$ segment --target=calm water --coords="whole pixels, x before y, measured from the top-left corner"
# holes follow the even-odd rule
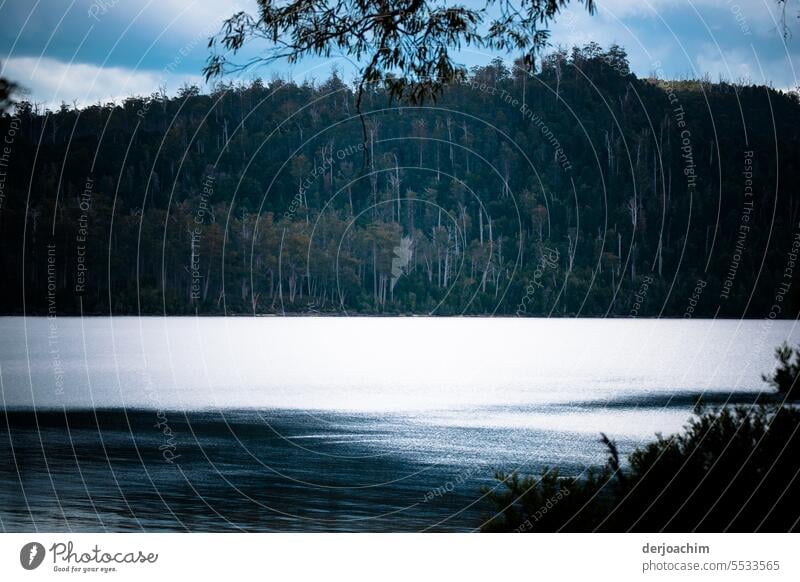
[[[735,321],[364,318],[0,318],[0,387],[4,411],[0,430],[0,524],[4,530],[468,530],[479,526],[492,508],[481,499],[481,485],[490,485],[494,469],[538,471],[555,465],[568,475],[605,460],[598,433],[607,432],[625,453],[657,432],[672,433],[686,421],[698,394],[709,402],[753,402],[764,387],[759,375],[773,367],[772,349],[783,340],[800,341],[794,322]]]

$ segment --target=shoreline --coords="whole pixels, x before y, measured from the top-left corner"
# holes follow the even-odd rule
[[[261,318],[339,318],[408,319],[412,318],[425,319],[467,319],[568,320],[633,320],[697,321],[794,321],[796,317],[732,317],[728,316],[716,317],[707,316],[686,318],[678,315],[660,316],[641,315],[634,317],[622,315],[609,315],[605,316],[568,314],[547,316],[543,315],[483,314],[477,315],[462,314],[446,315],[416,314],[411,313],[401,314],[325,313],[308,313],[294,312],[281,314],[273,313],[195,313],[164,313],[160,314],[146,313],[73,313],[50,315],[52,314],[35,312],[36,313],[0,313],[0,318],[57,318],[70,319],[93,318]]]

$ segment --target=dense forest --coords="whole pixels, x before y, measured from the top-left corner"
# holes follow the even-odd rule
[[[434,104],[397,105],[380,86],[367,90],[358,109],[353,89],[335,73],[323,82],[252,81],[246,84],[218,84],[208,95],[189,85],[171,98],[164,91],[115,103],[50,111],[23,101],[0,119],[4,145],[0,166],[1,312],[6,313],[96,314],[293,313],[564,316],[793,317],[800,303],[793,272],[800,243],[800,102],[796,94],[740,83],[638,78],[630,72],[624,49],[592,45],[546,54],[533,75],[499,61],[472,70],[467,82],[447,87]]]

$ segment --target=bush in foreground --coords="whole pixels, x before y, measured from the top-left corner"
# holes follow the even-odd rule
[[[683,433],[666,438],[660,436],[653,442],[634,451],[629,458],[629,466],[622,468],[612,442],[607,441],[611,457],[600,470],[578,479],[560,477],[557,472],[547,472],[542,476],[521,478],[515,474],[497,476],[501,483],[497,491],[486,491],[495,508],[494,516],[483,524],[482,531],[638,531],[645,532],[668,531],[680,532],[701,531],[794,531],[798,529],[800,483],[799,410],[783,406],[760,406],[755,408],[738,407],[706,412],[698,411]]]
[[[784,343],[775,350],[775,356],[778,362],[776,370],[771,374],[766,374],[762,375],[763,380],[773,387],[777,391],[778,395],[782,397],[786,400],[795,400],[800,399],[800,389],[796,388],[798,375],[800,374],[800,348],[792,348],[786,343]]]
[[[578,478],[563,478],[555,471],[546,471],[539,477],[498,474],[499,486],[486,492],[495,512],[483,523],[482,531],[579,531],[639,531],[643,532],[740,531],[798,531],[800,519],[800,410],[793,404],[774,403],[706,410],[699,407],[683,432],[669,437],[658,435],[655,441],[636,449],[623,467],[614,443],[602,435],[610,455],[604,466]],[[776,350],[778,365],[773,374],[763,376],[785,402],[798,392],[794,389],[800,368],[800,351],[784,345]]]

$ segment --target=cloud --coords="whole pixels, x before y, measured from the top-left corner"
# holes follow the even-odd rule
[[[185,82],[201,83],[201,71],[208,53],[206,42],[225,18],[240,9],[254,12],[255,0],[81,0],[59,7],[47,0],[39,4],[5,3],[0,0],[0,16],[6,25],[0,32],[0,46],[6,54],[4,74],[31,90],[31,99],[52,106],[76,100],[81,104],[121,99],[133,94],[149,94],[165,83],[172,93]],[[555,45],[572,46],[594,41],[605,47],[617,42],[627,49],[633,71],[643,76],[653,71],[653,63],[659,60],[668,76],[701,75],[706,72],[734,79],[744,75],[782,87],[794,86],[793,55],[789,56],[775,24],[779,9],[776,0],[597,0],[598,13],[590,16],[582,6],[574,3],[553,23],[551,40]],[[250,70],[241,77],[279,73],[284,75],[318,66],[327,71],[327,59],[306,59],[294,69],[283,62]],[[237,60],[241,62],[256,54],[260,45],[248,48]],[[764,69],[759,69],[753,49]],[[469,5],[481,0],[465,0]],[[68,64],[73,58],[81,64]],[[789,22],[797,28],[794,17]]]
[[[42,102],[47,106],[52,108],[60,105],[62,101],[71,104],[86,105],[98,102],[119,101],[133,95],[148,95],[164,84],[169,92],[174,92],[185,83],[203,84],[201,77],[196,75],[147,70],[134,70],[118,67],[100,67],[92,64],[80,63],[69,63],[46,57],[40,59],[35,57],[15,57],[6,60],[4,74],[27,90],[37,102]]]
[[[195,0],[188,2],[184,0],[138,0],[125,2],[104,0],[110,7],[105,11],[101,8],[94,19],[99,22],[110,19],[126,22],[139,19],[142,25],[157,33],[169,25],[169,34],[179,40],[191,39],[200,33],[205,35],[218,32],[224,20],[239,11],[255,13],[257,6],[256,0],[236,0],[229,2],[221,2],[217,0]],[[103,6],[103,0],[80,0],[88,5],[87,11],[96,11],[95,6]]]
[[[743,49],[726,50],[723,56],[715,46],[709,44],[704,46],[704,50],[697,55],[696,62],[698,70],[708,74],[712,80],[722,79],[736,82],[740,81],[759,85],[763,84],[773,86],[778,89],[787,90],[795,90],[797,86],[797,80],[792,66],[792,62],[800,62],[800,55],[793,55],[774,58],[759,55],[751,50]]]
[[[226,18],[239,11],[245,10],[255,15],[258,5],[252,0],[236,0],[232,2],[219,2],[219,0],[195,0],[190,10],[184,10],[186,4],[185,0],[161,0],[160,5],[165,6],[176,14],[181,14],[181,23],[189,32],[199,30],[210,26],[219,27]]]
[[[714,80],[719,76],[731,80],[750,78],[755,82],[786,88],[795,86],[794,56],[786,53],[793,48],[791,42],[786,46],[777,27],[779,4],[771,0],[597,0],[598,13],[589,16],[582,6],[577,5],[565,11],[552,27],[553,44],[581,45],[594,41],[605,47],[617,42],[627,50],[632,69],[639,75],[646,75],[653,71],[655,62],[660,62],[668,77],[701,76],[708,72]],[[792,26],[796,27],[795,19],[789,19]]]
[[[662,18],[668,22],[679,12],[698,20],[702,17],[711,30],[727,28],[767,37],[775,37],[779,32],[777,27],[780,17],[781,7],[776,0],[601,0],[597,0],[598,13],[622,19],[629,18]],[[790,26],[794,23],[792,19],[788,19]]]

